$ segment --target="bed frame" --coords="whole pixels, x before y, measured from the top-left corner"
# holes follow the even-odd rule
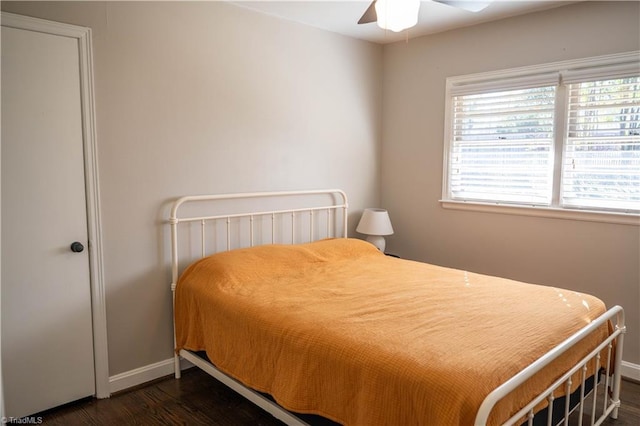
[[[340,190],[312,190],[302,191],[243,193],[220,195],[187,196],[177,199],[172,205],[169,221],[171,228],[171,266],[172,276],[171,289],[175,299],[175,290],[180,270],[199,258],[218,252],[243,247],[274,243],[289,244],[308,242],[331,237],[347,237],[348,205],[346,194]],[[585,414],[590,425],[599,425],[608,417],[617,418],[620,404],[621,369],[623,338],[625,332],[624,311],[620,306],[615,306],[587,326],[580,330],[490,393],[481,405],[477,413],[475,425],[485,425],[495,404],[582,339],[606,323],[613,324],[613,332],[595,349],[505,423],[509,425],[522,423],[523,418],[528,425],[534,425],[534,407],[546,399],[549,403],[542,423],[547,425],[568,424],[570,415],[578,415],[578,424],[582,425]],[[181,350],[174,358],[175,378],[181,378],[180,357],[187,360],[288,425],[304,425],[309,424],[279,406],[268,397],[247,387],[219,370],[206,359],[191,351]],[[554,401],[553,391],[564,387],[568,396],[576,374],[580,379],[579,389],[572,394],[579,400],[574,404],[569,397]],[[592,360],[607,367],[589,387],[586,374],[588,363]],[[540,424],[540,415],[536,415],[535,423]],[[558,413],[563,420],[557,421]],[[180,242],[177,236],[180,229]]]

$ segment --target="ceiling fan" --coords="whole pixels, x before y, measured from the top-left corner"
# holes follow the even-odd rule
[[[391,31],[398,32],[416,25],[420,3],[420,0],[373,0],[358,22],[358,24],[364,24],[373,22],[377,22],[380,27]],[[492,0],[483,1],[473,0],[430,0],[432,1],[455,7],[472,12],[478,12],[484,9],[490,4]]]

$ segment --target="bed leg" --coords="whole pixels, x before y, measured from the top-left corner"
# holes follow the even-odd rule
[[[174,358],[174,372],[176,380],[181,378],[180,359],[179,355],[175,353]]]
[[[618,413],[620,405],[621,379],[621,370],[623,346],[624,337],[626,330],[623,314],[619,314],[617,328],[621,329],[621,333],[618,337],[616,344],[615,363],[615,367],[613,381],[613,389],[611,397],[612,402],[615,406],[611,413],[611,418],[616,419],[618,418]]]
[[[621,385],[620,374],[617,370],[614,374],[613,386],[613,390],[611,398],[611,402],[615,407],[611,413],[611,418],[616,419],[618,418],[618,413],[620,405],[620,387]]]

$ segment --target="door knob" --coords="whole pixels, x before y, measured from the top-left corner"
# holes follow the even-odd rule
[[[79,253],[83,251],[84,249],[84,247],[82,243],[75,241],[77,242],[73,242],[70,247],[72,252]]]

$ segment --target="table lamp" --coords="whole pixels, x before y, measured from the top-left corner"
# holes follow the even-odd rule
[[[375,208],[366,208],[355,231],[369,236],[365,239],[384,253],[386,242],[384,236],[393,234],[393,230],[387,210]]]

